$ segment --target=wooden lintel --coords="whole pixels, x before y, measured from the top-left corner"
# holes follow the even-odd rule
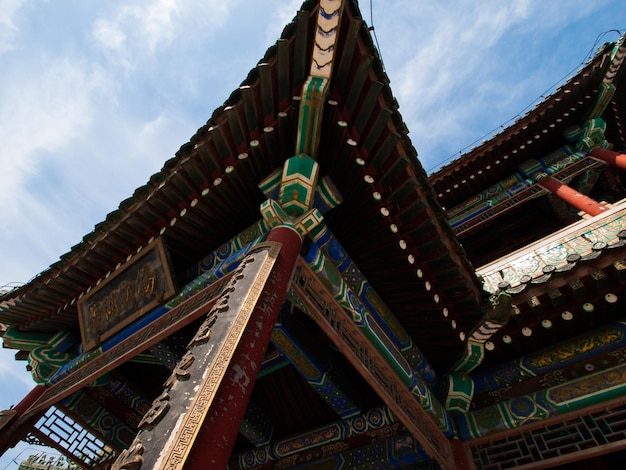
[[[315,284],[315,293],[311,292],[297,282],[292,283],[293,292],[303,308],[318,324],[328,337],[364,378],[431,457],[435,459],[443,468],[448,470],[456,468],[450,443],[431,417],[421,406],[402,380],[387,364],[381,352],[376,349],[343,311],[330,292],[319,282],[314,274],[301,259],[297,265],[301,275],[305,273],[307,281]],[[323,310],[318,306],[321,301],[327,307]]]

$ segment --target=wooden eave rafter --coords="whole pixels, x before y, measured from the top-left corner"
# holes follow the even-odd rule
[[[546,276],[542,283],[533,284],[523,291],[512,296],[512,302],[516,307],[516,315],[489,340],[495,344],[494,350],[487,350],[481,367],[487,367],[515,357],[525,352],[552,345],[599,326],[619,316],[619,310],[623,304],[623,293],[626,286],[626,246],[606,250],[597,258],[579,262],[571,271],[556,273],[551,276]],[[618,303],[612,304],[606,301],[606,294],[616,295]],[[583,304],[593,305],[594,309],[593,315],[584,311]],[[561,315],[565,312],[570,312],[574,317],[568,321]],[[549,330],[542,326],[543,320],[549,320],[552,326]],[[523,328],[531,328],[532,336],[523,335]],[[510,345],[504,343],[502,338],[506,335],[512,339]]]

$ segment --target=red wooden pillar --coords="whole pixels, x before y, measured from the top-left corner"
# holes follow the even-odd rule
[[[589,154],[592,157],[603,161],[620,168],[626,170],[626,155],[624,154],[609,150],[598,148],[593,148]]]
[[[12,429],[10,422],[0,435],[0,455],[3,455],[8,449],[12,447],[30,431],[29,423],[17,429]],[[16,412],[13,420],[17,419],[25,413],[39,398],[45,390],[44,385],[37,385],[11,410]]]
[[[600,214],[609,209],[608,208],[594,200],[586,196],[554,178],[546,175],[538,179],[537,183],[572,206],[587,213],[592,216],[595,216]]]
[[[476,466],[473,460],[471,450],[467,442],[464,442],[457,439],[453,439],[450,441],[456,467],[457,470],[476,470]]]
[[[225,469],[227,465],[255,383],[257,374],[270,340],[272,330],[291,279],[302,241],[298,233],[290,227],[280,226],[272,229],[266,241],[280,242],[282,246],[270,276],[230,363],[229,367],[215,397],[214,403],[199,432],[185,465],[185,470]]]

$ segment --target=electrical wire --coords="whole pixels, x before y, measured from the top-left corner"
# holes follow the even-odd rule
[[[387,71],[385,68],[381,50],[376,33],[374,25],[373,12],[373,0],[369,0],[370,12],[370,24],[368,30],[371,34],[374,40],[376,50],[377,50],[379,58],[383,72]]]

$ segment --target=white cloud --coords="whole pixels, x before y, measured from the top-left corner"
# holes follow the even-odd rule
[[[416,47],[411,48],[415,52],[395,74],[401,77],[395,88],[398,97],[412,106],[418,99],[421,106],[430,106],[441,101],[442,97],[450,94],[454,89],[473,77],[477,73],[481,73],[480,69],[486,69],[497,65],[498,57],[492,57],[488,48],[501,39],[504,33],[527,16],[527,10],[512,6],[498,7],[474,3],[468,3],[456,6],[454,15],[447,14],[443,6],[431,13],[433,19],[428,26],[429,36]]]
[[[174,17],[179,16],[180,12],[178,8],[175,0],[157,0],[156,2],[152,2],[148,5],[136,8],[129,16],[134,17],[139,21],[138,25],[141,29],[150,50],[153,51],[161,41],[168,43],[172,40]]]
[[[8,408],[12,404],[16,404],[22,398],[21,393],[27,392],[34,386],[31,375],[25,368],[26,362],[20,362],[16,363],[14,359],[14,355],[16,351],[0,348],[0,384],[11,384],[15,385],[19,384],[19,390],[12,393],[13,403],[8,403],[4,400],[0,401],[0,409]]]
[[[121,50],[126,41],[126,34],[118,27],[120,26],[110,21],[106,20],[102,18],[98,18],[94,24],[93,32],[93,36],[97,43],[98,43],[106,50]]]
[[[14,42],[14,38],[18,33],[18,29],[14,17],[19,9],[23,6],[26,0],[0,0],[0,53],[1,53],[11,50],[15,47]]]
[[[267,42],[272,43],[278,39],[284,27],[292,21],[295,17],[302,4],[302,0],[290,0],[285,2],[281,2],[279,7],[274,12],[271,18],[266,29]]]
[[[108,59],[125,69],[133,69],[143,61],[151,59],[161,50],[175,43],[184,43],[186,38],[197,37],[197,32],[209,38],[216,30],[225,23],[238,1],[224,2],[217,0],[188,0],[180,3],[175,0],[136,0],[124,4],[118,8],[105,14],[94,21],[91,35],[96,44],[100,46]],[[194,29],[191,35],[189,29]]]
[[[602,9],[604,2],[591,4],[583,1],[572,3],[526,0],[506,3],[489,1],[479,2],[416,2],[404,0],[392,11],[374,7],[374,21],[383,52],[383,57],[403,114],[425,167],[429,169],[474,140],[481,139],[487,126],[495,128],[518,113],[530,103],[525,101],[531,92],[537,97],[563,75],[548,63],[562,61],[550,50],[545,49],[546,37],[553,38],[565,27]],[[534,54],[535,68],[528,68],[528,54]],[[588,50],[580,51],[580,61]],[[364,16],[369,18],[369,9],[365,9]]]
[[[66,58],[49,58],[34,69],[23,69],[13,75],[5,77],[0,88],[0,102],[4,103],[0,110],[0,140],[3,144],[3,150],[0,154],[0,163],[3,169],[3,183],[0,187],[0,206],[2,210],[2,219],[8,219],[15,216],[20,210],[22,199],[16,198],[27,177],[34,175],[47,155],[63,150],[82,132],[89,126],[93,116],[91,103],[94,93],[106,89],[100,69],[71,61]],[[8,229],[5,224],[1,230]]]
[[[141,41],[137,46],[144,48],[153,53],[160,43],[167,43],[171,41],[173,33],[173,23],[175,18],[180,13],[176,4],[173,0],[159,0],[155,2],[138,2],[134,4],[121,6],[111,18],[99,18],[94,25],[93,36],[105,49],[122,50],[122,46],[133,47],[133,45],[126,43],[125,39],[130,36]]]

